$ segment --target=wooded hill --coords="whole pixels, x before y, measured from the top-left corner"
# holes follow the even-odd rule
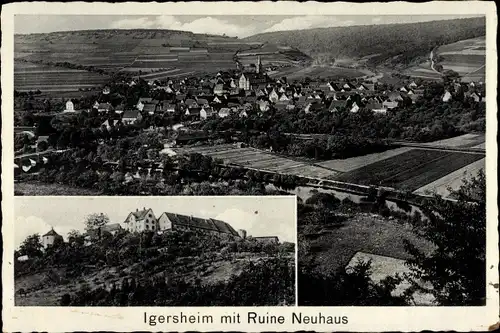
[[[373,65],[378,65],[393,57],[398,56],[394,61],[398,63],[408,63],[416,57],[428,53],[435,46],[486,35],[485,17],[448,20],[401,24],[373,25],[324,28],[301,30],[282,31],[259,34],[244,39],[245,41],[273,43],[280,45],[286,45],[296,48],[313,56],[322,53],[327,53],[336,58],[358,58],[370,56],[369,63]]]

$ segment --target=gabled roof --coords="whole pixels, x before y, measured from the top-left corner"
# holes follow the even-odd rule
[[[332,100],[332,101],[329,106],[329,110],[332,110],[341,107],[345,107],[346,105],[346,101],[344,100]]]
[[[186,111],[188,111],[190,115],[199,115],[201,110],[202,109],[198,107],[196,108],[188,108],[188,110]]]
[[[109,232],[122,230],[122,228],[119,223],[116,223],[112,224],[108,224],[102,227],[103,232],[104,231],[108,231]]]
[[[188,107],[194,104],[197,104],[196,100],[195,100],[191,98],[187,99],[186,99],[184,103],[186,103],[184,104],[188,106]]]
[[[48,236],[55,236],[55,237],[59,236],[61,237],[60,235],[55,232],[53,228],[50,231],[43,235],[43,237]]]
[[[177,214],[165,212],[161,215],[166,215],[170,221],[174,223],[193,228],[229,234],[236,236],[238,236],[238,234],[230,225],[225,222],[219,220],[213,219],[205,219],[196,217]]]
[[[150,209],[145,209],[141,210],[138,210],[130,213],[138,220],[144,219],[146,216],[146,215]]]
[[[198,104],[201,105],[207,104],[209,103],[207,99],[203,98],[198,98],[197,101]]]
[[[143,110],[143,111],[148,112],[154,112],[156,109],[156,104],[145,104]]]
[[[126,110],[128,111],[124,111],[122,118],[127,118],[136,119],[139,115],[140,114],[138,110]]]
[[[150,103],[152,102],[152,98],[150,97],[143,97],[139,98],[138,104],[139,103]]]
[[[99,103],[98,105],[98,109],[107,109],[111,108],[111,104],[109,103]]]

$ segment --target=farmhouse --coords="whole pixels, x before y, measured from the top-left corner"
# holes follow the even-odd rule
[[[449,102],[452,98],[452,96],[450,92],[448,91],[446,91],[442,98],[442,101],[445,102]]]
[[[151,208],[148,209],[144,208],[140,212],[137,208],[135,212],[130,212],[124,222],[126,231],[127,230],[130,232],[155,231],[157,230],[157,220]]]
[[[72,101],[70,100],[69,99],[66,103],[66,106],[64,111],[62,112],[75,112],[74,105]]]
[[[210,107],[205,106],[200,109],[200,114],[199,112],[200,119],[206,119],[212,116],[213,114],[213,109]]]
[[[55,232],[53,228],[51,230],[42,236],[42,244],[45,249],[57,242],[63,242],[63,237]]]
[[[138,110],[126,110],[128,111],[124,111],[122,118],[122,123],[125,125],[133,124],[134,123],[141,120],[142,118],[142,116]]]
[[[100,103],[96,101],[93,106],[93,108],[98,110],[98,112],[108,112],[112,108],[111,104],[107,103]]]

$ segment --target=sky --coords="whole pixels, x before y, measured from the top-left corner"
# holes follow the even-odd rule
[[[236,36],[241,38],[264,32],[345,26],[417,22],[472,17],[477,15],[462,16],[454,15],[371,15],[304,15],[300,16],[266,15],[216,15],[204,16],[182,15],[142,15],[138,16],[122,15],[16,15],[14,25],[15,33],[23,34],[32,33],[43,33],[59,31],[102,29],[167,29],[189,31],[196,33],[202,33],[232,36]]]
[[[43,235],[52,228],[66,239],[67,233],[73,229],[83,231],[85,217],[93,213],[106,213],[110,219],[110,223],[118,223],[122,224],[130,212],[137,209],[152,208],[154,213],[157,218],[164,212],[183,214],[198,217],[219,219],[228,223],[235,229],[245,229],[248,235],[255,236],[278,236],[281,241],[296,242],[296,204],[294,196],[288,196],[274,197],[270,196],[260,197],[224,196],[220,197],[186,196],[179,197],[31,197],[16,197],[14,202],[15,216],[15,247],[17,248],[27,236],[37,233]]]

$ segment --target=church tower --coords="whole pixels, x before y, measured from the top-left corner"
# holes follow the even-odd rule
[[[256,73],[258,73],[258,74],[262,73],[262,65],[260,56],[258,56],[258,58],[256,68]]]

